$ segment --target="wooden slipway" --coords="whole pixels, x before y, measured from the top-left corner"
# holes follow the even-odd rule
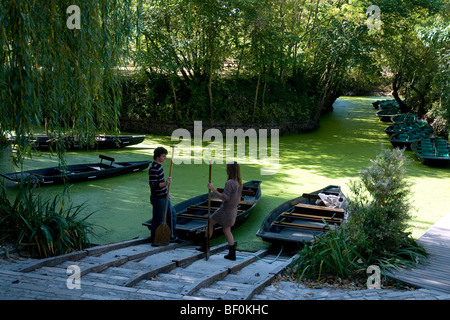
[[[147,238],[123,242],[90,248],[65,255],[39,260],[32,260],[0,265],[0,299],[69,299],[74,300],[109,299],[122,299],[133,300],[138,299],[161,300],[197,299],[246,300],[261,292],[292,261],[293,257],[272,253],[268,249],[252,253],[238,251],[236,262],[223,258],[228,252],[226,243],[213,247],[208,262],[205,258],[205,253],[198,252],[193,242],[156,247],[152,247]],[[81,276],[78,283],[75,280],[75,270]]]

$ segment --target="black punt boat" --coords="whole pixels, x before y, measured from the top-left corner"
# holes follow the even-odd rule
[[[330,228],[334,229],[344,222],[346,213],[345,209],[346,205],[346,201],[339,186],[331,185],[317,191],[307,194],[305,193],[301,196],[284,203],[270,212],[263,222],[256,235],[267,242],[282,244],[285,243],[294,243],[298,244],[311,241],[327,232]],[[343,199],[342,208],[326,207],[321,200],[319,194],[334,196],[336,200]]]
[[[185,239],[200,239],[204,238],[208,215],[208,193],[206,193],[184,201],[174,206],[177,213],[177,222],[176,229],[179,237]],[[236,228],[247,220],[251,212],[261,197],[261,189],[260,187],[261,181],[257,180],[252,180],[243,184],[243,188],[241,200],[238,206],[238,212],[234,228]],[[211,205],[211,214],[220,206],[221,200],[214,197],[212,192]],[[142,223],[145,226],[151,229],[151,219]],[[214,235],[218,235],[217,231],[221,229],[221,226],[217,225],[214,230]],[[218,189],[219,193],[223,191],[223,189]]]
[[[103,155],[99,155],[100,161],[99,163],[69,165],[65,168],[55,167],[18,172],[1,174],[4,177],[12,181],[17,182],[23,181],[27,183],[35,183],[41,185],[50,185],[61,184],[65,182],[70,183],[102,179],[145,170],[149,165],[151,161],[121,162],[116,163],[114,158],[108,157]],[[111,162],[108,164],[103,163],[103,159]]]
[[[77,150],[88,149],[92,150],[105,149],[112,149],[123,148],[129,146],[138,144],[144,141],[146,135],[121,135],[117,136],[111,135],[97,135],[92,144],[82,144],[78,139],[73,136],[65,136],[63,139],[64,148],[67,150]],[[39,150],[48,150],[52,148],[56,148],[55,139],[47,136],[38,136],[37,138],[31,141],[32,146]]]
[[[411,149],[415,154],[418,159],[425,165],[432,166],[447,167],[450,163],[450,144],[443,139],[437,138],[426,138],[411,144]]]

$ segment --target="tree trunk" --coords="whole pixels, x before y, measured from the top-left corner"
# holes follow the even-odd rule
[[[213,99],[212,90],[212,86],[213,66],[213,56],[211,52],[210,68],[209,72],[208,87],[209,100],[210,118],[210,124],[213,125],[214,121],[215,114],[214,113]]]
[[[425,97],[426,95],[422,92],[417,89],[412,83],[409,87],[413,90],[419,95],[420,99],[419,110],[418,108],[417,112],[420,117],[424,116],[427,112],[425,107],[426,105],[426,101]],[[426,90],[429,89],[430,83],[426,83],[425,88]]]
[[[399,96],[399,92],[401,85],[402,72],[400,71],[395,74],[393,81],[393,96],[394,98],[397,102],[399,106],[399,109],[401,113],[407,113],[411,111],[411,109]]]
[[[170,83],[172,90],[174,101],[174,118],[176,123],[178,124],[178,110],[177,97],[175,87],[173,81],[173,77],[171,74],[170,79]]]
[[[260,85],[261,71],[258,73],[258,77],[256,89],[254,103],[252,115],[251,121],[254,122],[254,120],[256,112],[258,96],[259,88]]]

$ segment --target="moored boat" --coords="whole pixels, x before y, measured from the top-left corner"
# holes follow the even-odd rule
[[[401,113],[391,118],[391,122],[395,124],[400,123],[412,123],[417,120],[415,114],[411,113]]]
[[[385,122],[390,122],[392,121],[392,117],[396,116],[400,113],[399,112],[398,108],[393,107],[389,107],[376,112],[376,114],[379,118],[380,121]]]
[[[389,126],[384,130],[387,135],[390,136],[394,134],[401,133],[409,130],[418,129],[427,126],[427,123],[424,121],[414,121],[416,122],[406,123],[396,123]]]
[[[411,149],[415,154],[416,156],[424,165],[445,167],[450,164],[450,144],[446,140],[439,138],[425,138],[411,144]]]
[[[177,223],[176,228],[178,236],[183,239],[203,239],[205,235],[205,231],[208,218],[208,193],[206,193],[184,201],[173,206],[177,214]],[[261,181],[257,180],[252,180],[243,184],[241,200],[238,206],[238,212],[234,228],[239,226],[246,221],[261,197]],[[211,204],[210,213],[212,214],[221,205],[221,200],[215,196],[211,198]],[[214,231],[214,235],[217,235],[222,226],[216,224]],[[142,223],[143,225],[148,227],[151,231],[151,219]],[[218,189],[219,193],[223,191],[223,189]]]
[[[339,186],[331,185],[317,191],[310,193],[305,193],[301,196],[286,202],[271,211],[263,222],[256,235],[265,241],[273,243],[294,243],[298,244],[313,241],[315,237],[319,237],[331,229],[339,227],[346,220],[346,200]],[[323,200],[324,198],[329,200],[333,205],[326,206]]]
[[[411,150],[411,144],[420,140],[423,138],[430,138],[433,134],[433,129],[427,125],[423,127],[410,129],[403,132],[394,134],[390,136],[389,140],[393,146],[401,149],[404,148],[407,150]]]
[[[31,170],[21,172],[5,173],[0,175],[15,182],[35,183],[41,185],[53,185],[65,183],[72,183],[95,180],[113,177],[144,170],[149,166],[150,161],[120,162],[115,162],[114,158],[108,157],[103,155],[99,155],[100,163],[80,164],[68,165],[65,167],[53,167],[41,169]],[[109,164],[103,163],[103,160],[110,161]]]
[[[81,150],[86,149],[90,150],[107,149],[112,149],[123,148],[129,146],[138,144],[144,141],[146,135],[120,135],[116,136],[112,135],[99,135],[95,137],[93,142],[89,144],[81,143],[76,137],[72,136],[66,136],[62,138],[64,147],[67,150]],[[37,136],[36,139],[31,140],[31,145],[39,150],[48,150],[52,148],[55,149],[56,147],[55,139],[47,136]]]
[[[387,99],[385,100],[378,100],[372,103],[373,107],[376,109],[384,109],[390,107],[398,107],[398,103],[394,100],[396,99]]]

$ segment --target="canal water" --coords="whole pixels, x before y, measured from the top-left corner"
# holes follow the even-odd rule
[[[262,197],[248,221],[233,232],[239,249],[255,251],[268,246],[255,235],[265,216],[278,205],[305,192],[311,192],[332,184],[341,186],[344,193],[349,193],[348,182],[357,177],[361,169],[369,165],[369,161],[374,158],[383,146],[392,148],[384,131],[388,124],[381,122],[376,115],[371,103],[381,97],[341,97],[334,103],[334,111],[322,117],[319,129],[308,133],[283,136],[279,138],[279,168],[274,175],[261,175],[261,166],[257,163],[241,164],[242,177],[244,182],[252,179],[261,180]],[[150,218],[152,209],[149,200],[148,171],[108,179],[74,184],[69,193],[71,200],[76,204],[86,203],[86,213],[96,211],[88,220],[94,224],[95,234],[92,238],[91,242],[101,244],[149,236],[149,230],[141,224]],[[407,167],[408,177],[413,184],[414,217],[411,222],[411,230],[416,239],[450,210],[448,199],[450,192],[450,168],[434,168],[425,166],[415,159],[414,153],[407,151]],[[171,191],[173,205],[207,191],[208,173],[208,164],[182,164],[173,165],[173,180]],[[170,136],[160,136],[148,134],[142,144],[117,150],[102,150],[100,153],[115,158],[117,162],[128,161],[152,160],[153,149],[161,145],[170,150],[170,145],[179,143],[179,141],[172,142]],[[25,159],[24,170],[49,167],[58,165],[57,157],[46,152],[34,153],[32,159]],[[67,164],[98,162],[98,151],[67,152]],[[212,168],[212,182],[217,187],[223,186],[226,180],[225,165],[214,164]],[[4,150],[0,154],[0,172],[10,172],[15,170],[8,160],[8,151]],[[47,195],[51,196],[62,193],[63,186],[46,186],[39,189]],[[12,198],[17,190],[13,182],[4,181]],[[222,236],[213,241],[213,244],[223,243],[226,239]],[[169,171],[170,157],[164,165],[166,176]]]

